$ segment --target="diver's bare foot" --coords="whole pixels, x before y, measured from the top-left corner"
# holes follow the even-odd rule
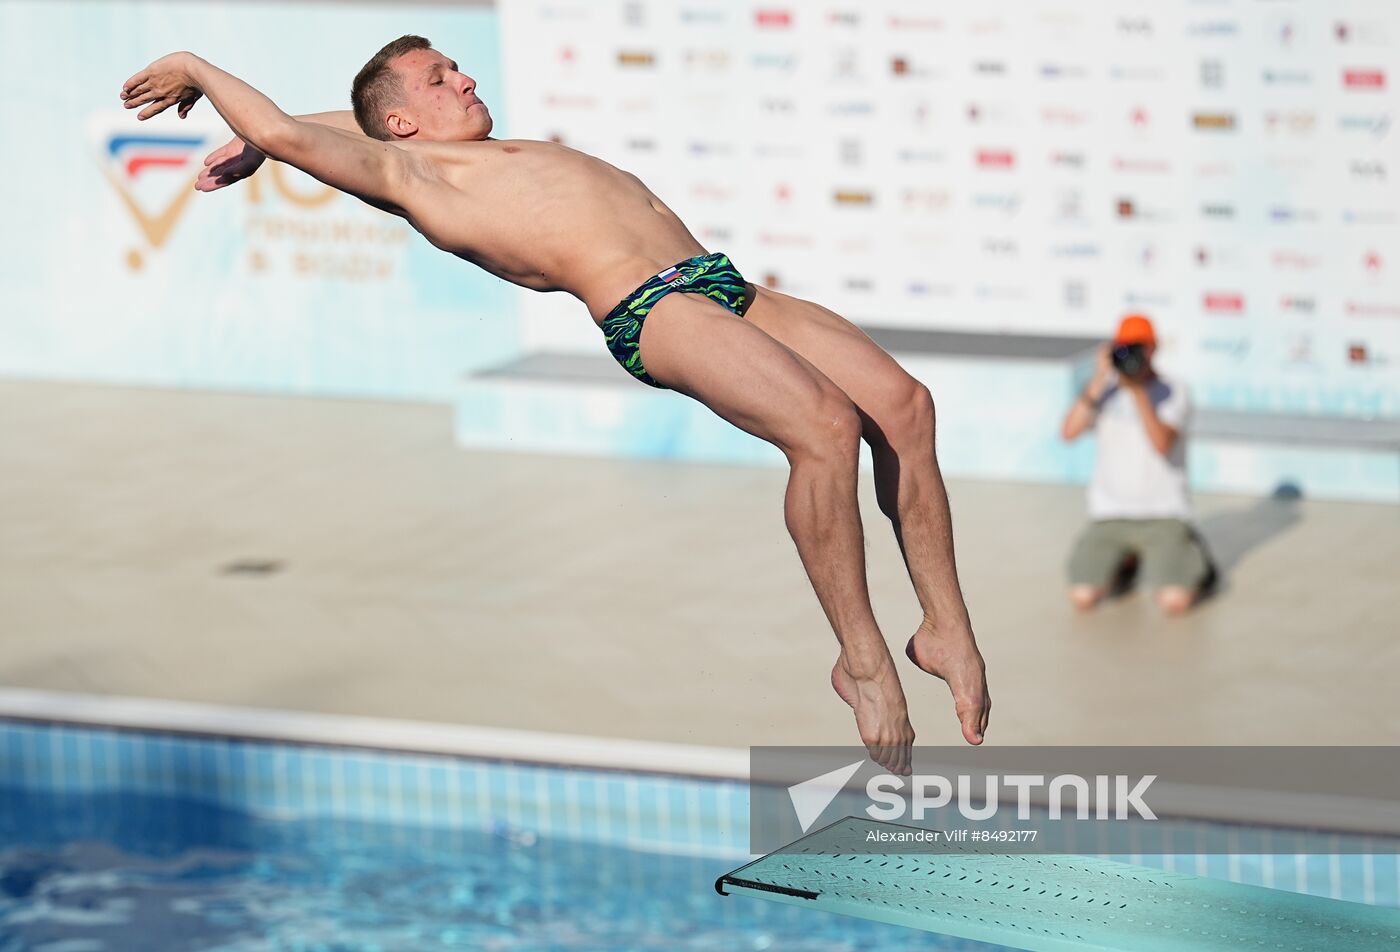
[[[970,628],[940,630],[926,617],[906,646],[906,655],[922,670],[946,681],[953,696],[956,712],[965,740],[972,745],[981,744],[988,725],[991,703],[985,676],[985,665]]]
[[[833,688],[841,699],[854,709],[856,702],[856,689],[854,679],[844,668],[839,657],[831,672],[831,681]]]
[[[859,734],[873,761],[893,774],[908,775],[912,773],[912,748],[914,733],[908,718],[905,698],[896,671],[888,661],[871,674],[858,677],[848,668],[844,656],[838,659],[832,670],[831,681],[836,693],[854,710]]]

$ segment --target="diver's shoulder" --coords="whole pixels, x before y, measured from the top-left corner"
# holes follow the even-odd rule
[[[450,160],[466,160],[527,151],[558,150],[567,148],[548,140],[485,138],[487,139],[433,141],[410,139],[398,140],[395,144],[409,153],[430,158],[440,158]]]

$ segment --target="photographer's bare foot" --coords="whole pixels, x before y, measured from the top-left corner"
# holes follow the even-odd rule
[[[951,691],[964,738],[970,744],[981,745],[988,724],[991,704],[985,677],[985,665],[970,629],[942,631],[926,618],[906,645],[906,654],[920,669],[945,681]]]
[[[912,774],[912,749],[914,733],[908,718],[905,698],[898,677],[891,664],[887,663],[879,670],[867,676],[857,677],[847,668],[843,657],[838,659],[832,670],[831,681],[836,693],[854,710],[859,734],[873,761],[893,774],[904,776]]]

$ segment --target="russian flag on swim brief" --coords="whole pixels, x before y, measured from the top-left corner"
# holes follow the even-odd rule
[[[659,273],[657,278],[667,283],[685,283],[685,278],[677,268],[672,266]]]

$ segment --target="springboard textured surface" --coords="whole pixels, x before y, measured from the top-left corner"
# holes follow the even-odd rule
[[[901,834],[912,828],[847,817],[718,879],[715,887],[723,895],[740,894],[1038,952],[1091,949],[1136,952],[1260,949],[1311,952],[1324,949],[1373,952],[1400,949],[1400,911],[1162,871],[1081,856],[979,853],[967,847],[900,844],[898,852],[872,852],[870,833]]]

